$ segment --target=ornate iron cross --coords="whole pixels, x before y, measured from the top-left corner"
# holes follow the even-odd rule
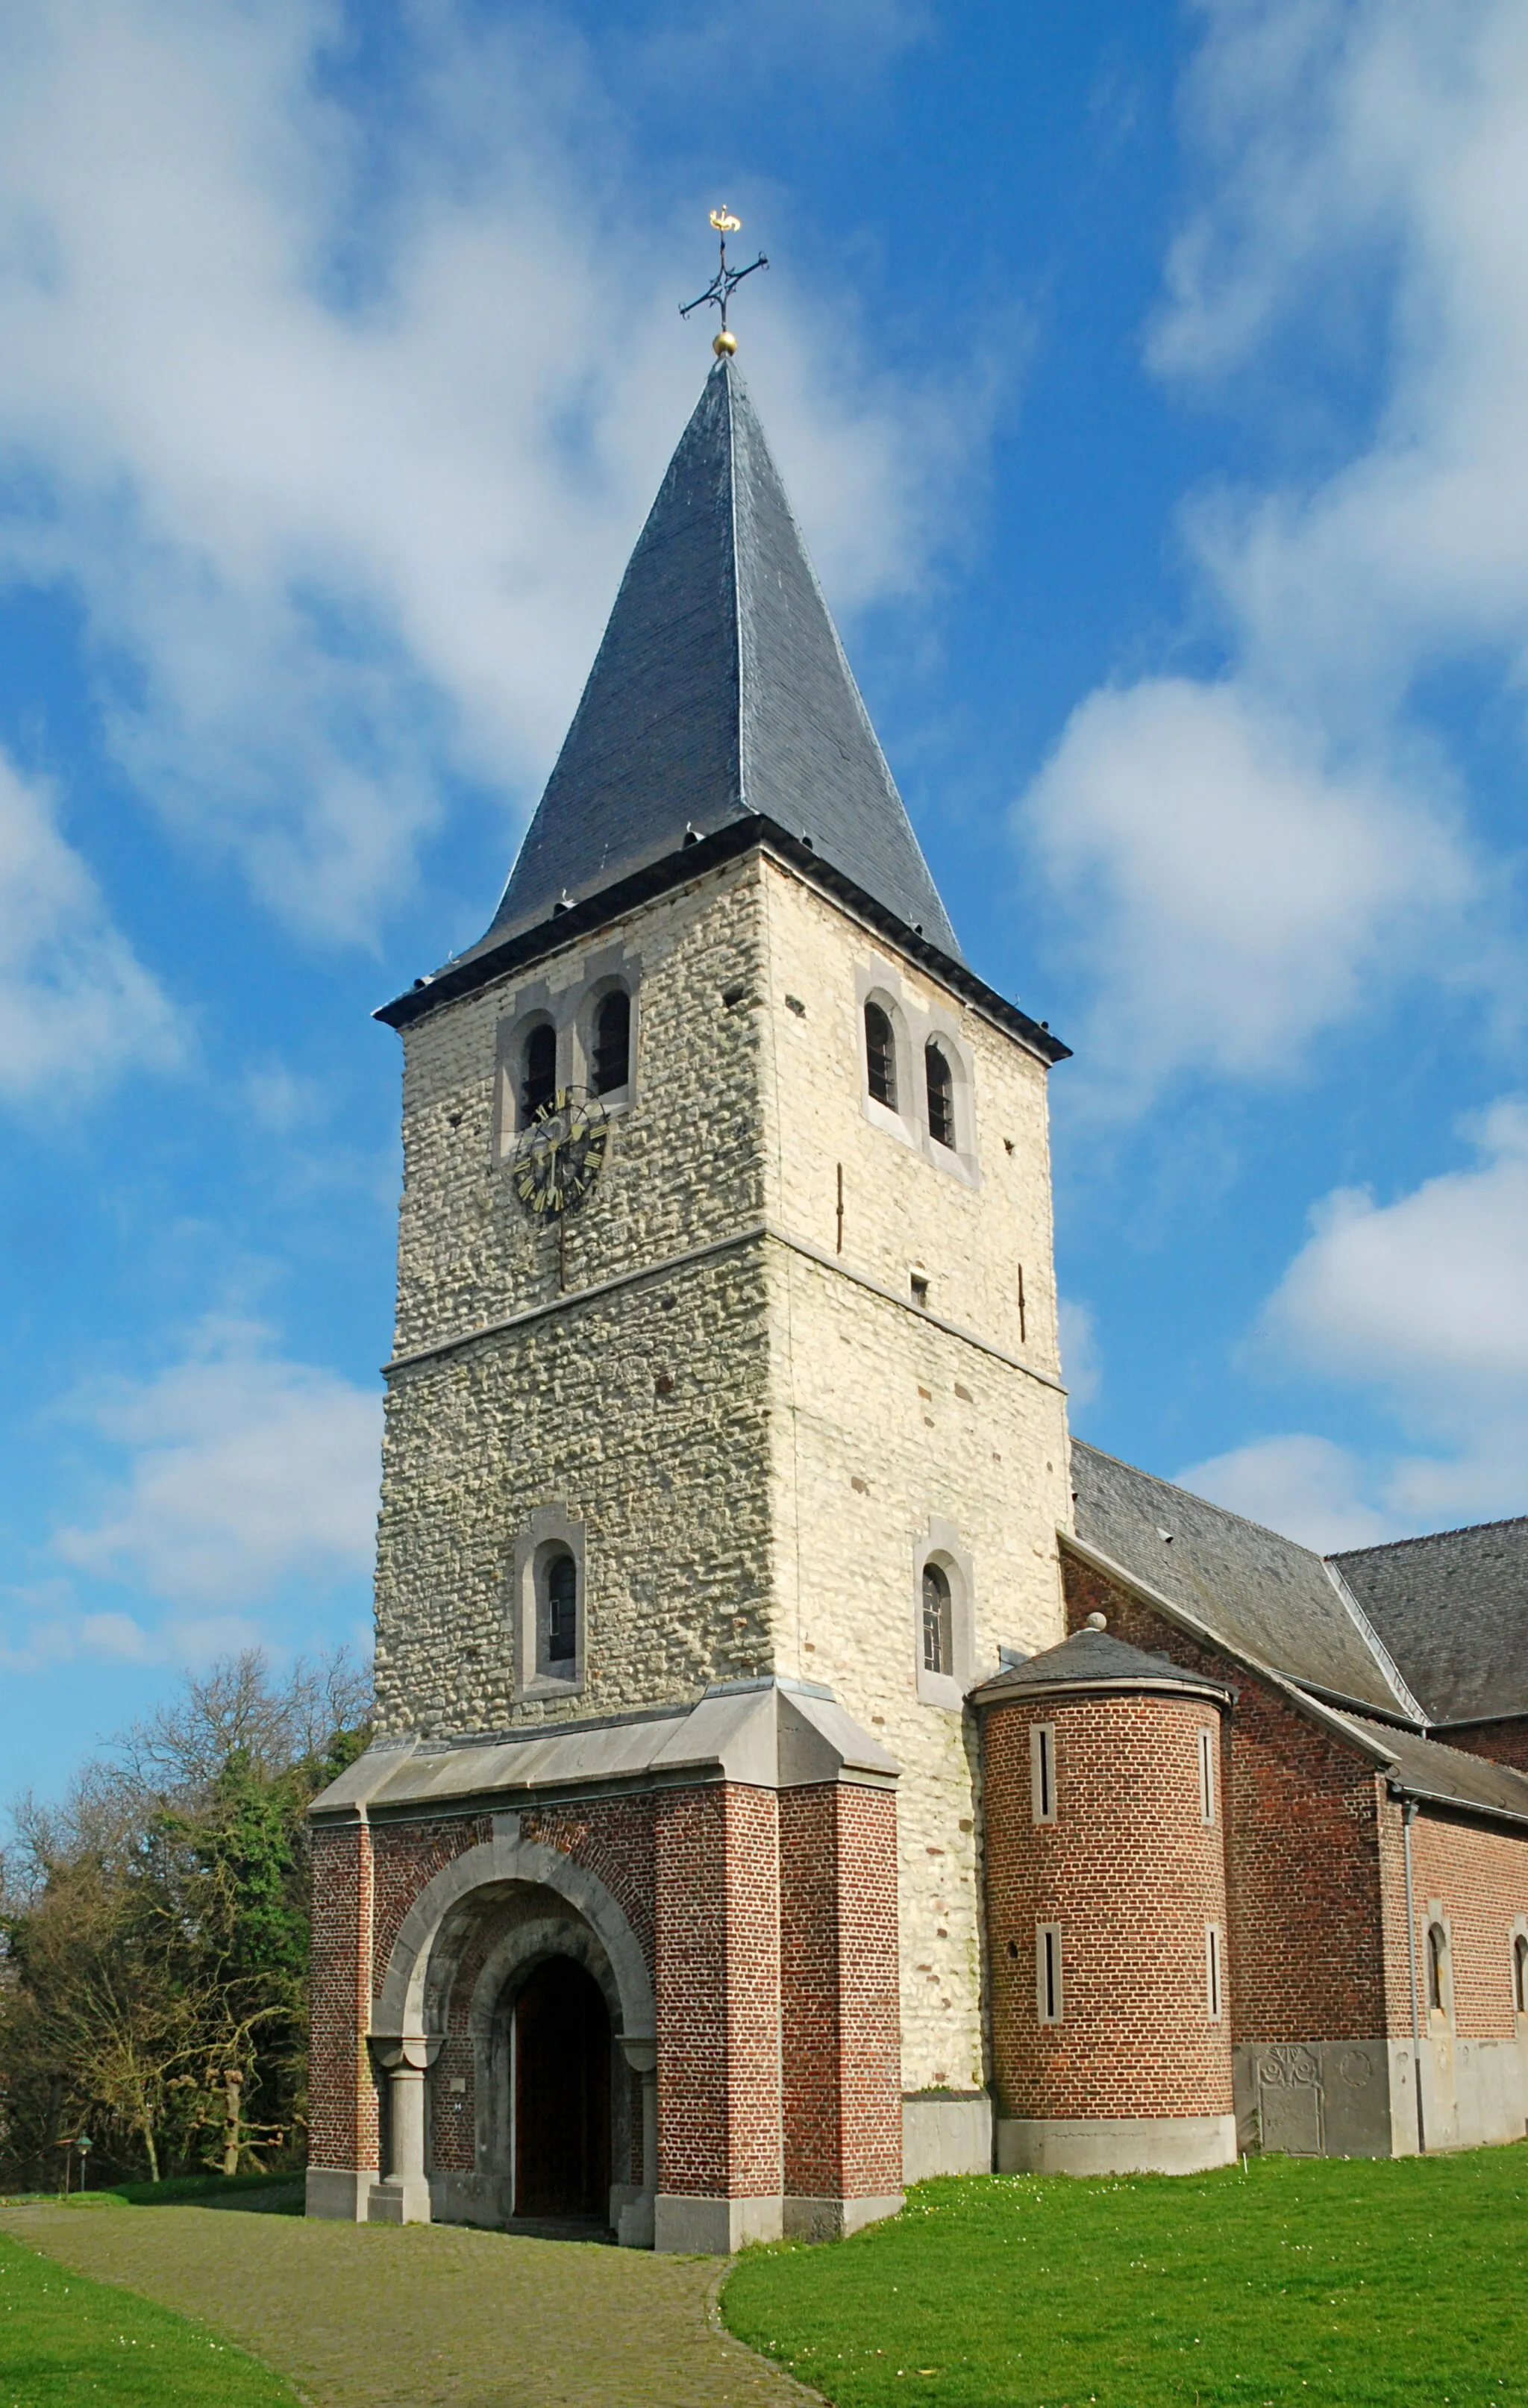
[[[768,267],[767,258],[762,253],[748,266],[741,269],[729,268],[726,256],[726,235],[739,231],[741,222],[724,206],[709,212],[709,222],[719,235],[720,263],[717,273],[707,289],[689,304],[679,305],[681,317],[687,319],[696,309],[705,305],[716,305],[721,310],[721,327],[712,343],[718,357],[736,351],[736,339],[727,326],[728,303],[737,285],[759,267]]]

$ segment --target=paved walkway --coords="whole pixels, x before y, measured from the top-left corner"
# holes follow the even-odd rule
[[[708,2309],[717,2262],[438,2226],[396,2229],[192,2209],[57,2204],[0,2209],[0,2229],[90,2276],[118,2283],[205,2321],[278,2370],[314,2408],[799,2408],[813,2397],[722,2332]]]

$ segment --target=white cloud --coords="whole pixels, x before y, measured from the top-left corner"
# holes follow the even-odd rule
[[[1363,1501],[1364,1467],[1352,1453],[1320,1436],[1291,1434],[1255,1441],[1189,1467],[1173,1475],[1178,1484],[1247,1518],[1324,1553],[1378,1543],[1395,1534],[1395,1518]]]
[[[1498,1103],[1471,1127],[1478,1159],[1383,1204],[1361,1188],[1335,1190],[1313,1212],[1311,1233],[1262,1314],[1261,1340],[1270,1360],[1283,1369],[1363,1390],[1401,1433],[1399,1445],[1360,1452],[1306,1433],[1260,1440],[1181,1471],[1181,1484],[1328,1551],[1427,1529],[1528,1512],[1528,1102],[1508,1098]]]
[[[1026,801],[1035,838],[1093,968],[1094,1001],[1083,1054],[1121,1100],[1145,1100],[1169,1074],[1189,1066],[1236,1076],[1280,1077],[1297,1069],[1310,1037],[1353,1010],[1368,980],[1417,958],[1468,894],[1468,873],[1457,850],[1424,804],[1391,788],[1362,766],[1334,767],[1314,738],[1241,685],[1164,679],[1094,693],[1078,709]]]
[[[45,784],[26,781],[0,754],[0,1099],[11,1103],[71,1101],[103,1089],[130,1067],[173,1068],[182,1045],[171,1005],[112,922],[90,870],[61,832],[53,796]]]
[[[146,1380],[105,1383],[75,1400],[75,1413],[128,1457],[125,1475],[91,1525],[63,1529],[53,1541],[59,1557],[86,1572],[130,1583],[177,1608],[178,1626],[212,1617],[221,1636],[221,1618],[296,1580],[326,1587],[369,1570],[375,1532],[381,1420],[379,1401],[331,1372],[270,1353],[265,1332],[250,1326],[209,1324],[190,1356]]]
[[[1195,497],[1186,526],[1209,608],[1230,636],[1227,669],[1218,681],[1154,681],[1084,702],[1023,806],[1079,932],[1105,968],[1103,996],[1121,1052],[1138,1017],[1155,1049],[1158,1079],[1184,1067],[1265,1078],[1432,953],[1440,968],[1468,953],[1484,980],[1486,939],[1449,943],[1473,869],[1454,816],[1460,780],[1421,692],[1429,676],[1464,660],[1516,700],[1528,662],[1528,17],[1511,0],[1199,0],[1206,36],[1189,84],[1187,125],[1207,188],[1168,262],[1169,297],[1150,341],[1153,367],[1204,397],[1231,397],[1287,463],[1308,433],[1309,470]]]
[[[321,934],[367,938],[440,814],[442,775],[464,770],[522,802],[560,740],[639,522],[708,361],[702,332],[678,328],[674,302],[705,277],[704,196],[658,194],[636,176],[596,59],[547,12],[483,19],[432,6],[408,19],[413,52],[389,108],[351,113],[329,70],[344,15],[330,0],[0,1],[0,459],[9,466],[10,506],[0,518],[0,577],[69,582],[86,606],[121,757],[175,824],[235,855],[273,910]],[[928,482],[962,455],[942,408],[881,388],[869,401],[826,386],[812,306],[783,275],[749,286],[764,405],[831,588],[850,601],[906,580],[925,551]],[[890,48],[910,36],[907,11],[875,6],[826,10]]]
[[[261,1643],[264,1635],[257,1624],[244,1616],[174,1614],[150,1624],[121,1612],[93,1612],[83,1610],[71,1596],[54,1602],[39,1612],[24,1596],[12,1592],[7,1602],[6,1622],[13,1627],[9,1638],[0,1625],[0,1668],[15,1672],[34,1672],[70,1663],[195,1666],[208,1664],[221,1656]]]

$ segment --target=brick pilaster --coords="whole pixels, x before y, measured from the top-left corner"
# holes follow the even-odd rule
[[[894,1796],[890,1792],[826,1783],[786,1790],[780,1795],[781,2027],[785,2191],[789,2197],[807,2199],[887,2198],[901,2189],[900,2021]]]
[[[379,2171],[378,2098],[365,2042],[370,2017],[372,1970],[373,1869],[369,1826],[361,1822],[316,1827],[312,1833],[313,1901],[309,2077],[309,2167],[375,2173]]]
[[[778,1815],[773,1792],[739,1784],[723,1784],[665,1793],[657,1801],[655,1825],[656,1984],[658,2032],[659,2187],[664,2194],[734,2199],[778,2197],[781,2189]]]

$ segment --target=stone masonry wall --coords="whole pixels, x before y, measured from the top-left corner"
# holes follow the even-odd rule
[[[498,1035],[518,1025],[527,998],[550,990],[554,1013],[572,1012],[593,970],[624,947],[638,959],[634,1039],[637,1068],[631,1102],[615,1110],[608,1155],[594,1200],[566,1220],[566,1285],[573,1290],[693,1246],[756,1218],[763,1205],[757,1017],[750,1002],[759,983],[763,949],[762,868],[746,858],[411,1025],[404,1034],[404,1184],[400,1209],[396,1353],[401,1355],[548,1300],[556,1294],[556,1236],[529,1219],[515,1196],[499,1149]]]
[[[996,1706],[984,1714],[987,1896],[994,2070],[1001,2114],[1029,2118],[1202,2116],[1232,2112],[1231,2007],[1223,1973],[1220,2018],[1209,2015],[1206,1926],[1227,1931],[1222,1799],[1210,1825],[1202,1820],[1198,1733],[1207,1728],[1219,1742],[1221,1713],[1208,1698],[1115,1695],[1052,1698]],[[1060,1926],[1063,2014],[1057,2023],[1041,2022],[1036,2002],[1036,1925]],[[1039,1825],[1032,1812],[1031,1727],[1053,1725],[1055,1821]]]
[[[1055,1529],[1071,1519],[1064,1395],[1015,1363],[1057,1372],[1045,1071],[1036,1059],[785,871],[768,868],[768,1014],[764,1033],[767,1203],[772,1221],[830,1257],[829,1265],[780,1247],[772,1253],[771,1321],[776,1374],[774,1532],[778,1669],[825,1683],[897,1758],[905,2088],[979,2090],[986,2079],[978,1879],[976,1736],[958,1709],[920,1699],[919,1585],[925,1553],[952,1537],[970,1581],[970,1680],[996,1670],[1002,1642],[1034,1653],[1063,1635]],[[862,989],[885,992],[893,977],[909,1010],[933,1010],[969,1059],[962,1161],[898,1134],[866,1108]],[[929,1310],[914,1306],[912,1271],[929,1280]],[[1024,1266],[1025,1336],[1020,1339],[1017,1271]],[[838,1167],[843,1167],[843,1251],[837,1254]],[[885,1294],[837,1274],[837,1263]]]
[[[774,1671],[824,1682],[898,1757],[905,2086],[972,2090],[985,2082],[973,1741],[957,1706],[920,1698],[916,1598],[922,1556],[935,1540],[958,1560],[972,1628],[965,1680],[995,1669],[999,1642],[1040,1648],[1062,1632],[1054,1529],[1070,1517],[1064,1410],[1056,1367],[1044,1066],[789,871],[757,855],[708,876],[491,990],[432,1012],[407,1032],[406,1183],[400,1232],[399,1353],[430,1346],[500,1315],[554,1306],[542,1317],[393,1371],[388,1415],[378,1587],[379,1728],[450,1735],[693,1700],[709,1681]],[[592,1297],[555,1302],[555,1241],[527,1223],[494,1156],[495,1030],[554,985],[565,1007],[618,944],[638,962],[635,1084],[594,1197],[567,1222],[567,1288],[635,1271],[768,1218],[780,1234]],[[515,1546],[534,1509],[551,1504],[584,1525],[589,1678],[577,1696],[516,1699],[507,1588]],[[912,1025],[935,1026],[959,1071],[957,1158],[928,1140],[916,1055],[894,1127],[865,1098],[862,998],[893,983]],[[914,1305],[913,1272],[928,1282],[928,1310]]]
[[[764,1269],[756,1248],[711,1257],[654,1283],[620,1289],[395,1378],[388,1407],[387,1468],[378,1552],[377,1675],[379,1727],[450,1735],[695,1699],[709,1681],[758,1674],[771,1666],[767,1314]],[[554,1504],[585,1526],[586,1680],[581,1694],[516,1702],[510,1585],[515,1546],[534,1510]]]

